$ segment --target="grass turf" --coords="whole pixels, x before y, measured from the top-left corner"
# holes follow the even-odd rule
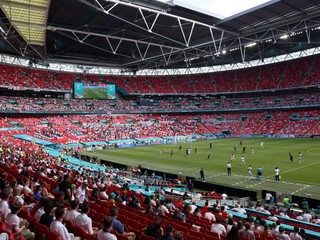
[[[136,167],[138,163],[150,169],[173,173],[185,176],[193,176],[198,178],[200,168],[204,168],[207,182],[257,190],[266,189],[291,194],[301,195],[310,194],[315,198],[320,198],[320,182],[319,178],[320,166],[320,139],[273,139],[251,138],[242,140],[243,145],[240,147],[240,139],[220,139],[209,141],[201,141],[169,145],[156,145],[128,148],[110,149],[84,153],[87,155],[93,156],[113,162],[117,162]],[[259,166],[263,167],[263,181],[251,180],[247,177],[247,168],[250,164],[253,169],[254,177]],[[226,162],[230,161],[230,154],[234,152],[236,160],[232,162],[232,176],[227,176],[226,171]],[[274,178],[274,170],[276,166],[280,169],[281,179],[281,183],[275,183]],[[298,163],[298,154],[300,151],[303,156],[303,160],[301,164]],[[246,166],[240,164],[240,156],[245,156]],[[186,150],[192,144],[191,156],[186,156]],[[294,163],[290,162],[289,157],[289,152],[291,152],[294,158]],[[213,150],[209,149],[209,142],[213,142]],[[242,154],[242,148],[244,145],[246,148],[246,153]],[[250,148],[254,148],[254,156],[251,155]],[[264,143],[264,147],[259,146],[262,140]],[[170,155],[172,148],[174,152],[172,158]],[[238,150],[234,151],[235,143]],[[206,157],[211,153],[210,160]],[[178,151],[180,145],[182,146],[182,150]],[[158,154],[162,150],[162,157]],[[197,154],[195,154],[195,148],[197,148]]]
[[[84,93],[83,94],[83,98],[88,99],[107,99],[107,97],[108,97],[106,88],[96,88],[92,89],[85,89]]]

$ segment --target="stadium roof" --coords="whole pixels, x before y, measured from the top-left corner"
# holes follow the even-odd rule
[[[274,0],[227,18],[222,19],[217,15],[204,11],[192,9],[187,5],[174,0],[167,2],[144,0],[58,0],[50,1],[36,0],[2,0],[0,4],[0,52],[30,58],[30,63],[43,64],[58,62],[115,67],[131,71],[146,69],[178,68],[211,66],[248,61],[267,58],[320,46],[320,2],[313,0]],[[25,9],[24,16],[21,9]],[[47,2],[50,6],[42,4]]]

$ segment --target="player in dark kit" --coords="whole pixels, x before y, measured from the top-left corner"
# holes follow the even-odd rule
[[[289,151],[289,158],[292,163],[293,161],[293,157],[291,153]]]

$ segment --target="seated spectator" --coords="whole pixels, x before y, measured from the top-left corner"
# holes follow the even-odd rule
[[[112,192],[109,194],[109,198],[108,203],[111,205],[115,206],[115,202],[116,204],[115,200],[116,194]]]
[[[172,225],[168,225],[167,224],[165,233],[161,238],[161,240],[172,240],[173,238],[173,229]]]
[[[79,205],[79,201],[78,200],[75,200],[71,201],[71,210],[67,211],[64,216],[65,221],[66,220],[68,220],[73,224],[75,224],[75,219],[79,214],[80,216],[80,212],[78,212]]]
[[[62,191],[60,191],[54,200],[54,206],[57,207],[61,206],[65,206],[67,202],[66,203],[65,197],[65,193]]]
[[[227,219],[228,218],[228,214],[226,210],[225,212],[225,206],[223,206],[225,205],[221,206],[219,213],[220,216],[221,214],[222,219]]]
[[[177,231],[174,233],[173,240],[184,240],[183,233],[181,231]]]
[[[211,232],[219,233],[218,234],[220,238],[221,235],[226,236],[227,234],[227,232],[225,226],[221,224],[222,222],[222,220],[219,216],[216,220],[216,222],[211,225]]]
[[[270,225],[266,224],[265,223],[264,228],[262,232],[260,232],[260,237],[265,238],[269,238],[273,237],[273,236],[269,228],[269,226]]]
[[[117,219],[118,213],[118,209],[114,207],[110,210],[110,216],[112,217],[113,221],[113,229],[114,231],[119,233],[119,234],[127,236],[129,240],[134,240],[136,237],[135,233],[131,232],[125,232],[124,229],[124,225]]]
[[[144,231],[146,235],[155,237],[157,240],[161,239],[161,238],[163,234],[163,230],[161,226],[161,220],[160,218],[156,218],[154,224],[152,225],[150,225],[144,229],[142,230]]]
[[[111,232],[113,224],[113,220],[112,217],[108,216],[103,219],[103,229],[100,230],[97,235],[98,240],[117,240],[117,237],[113,234]]]
[[[65,212],[65,211],[64,207],[60,207],[62,206],[56,208],[55,213],[56,220],[53,221],[50,225],[50,230],[54,231],[55,232],[60,236],[62,240],[80,240],[80,238],[78,237],[73,237],[75,236],[71,233],[69,233],[67,229],[62,222],[64,218]]]
[[[51,198],[49,199],[54,199],[54,196],[50,193],[49,192],[47,188],[46,189],[46,185],[47,185],[45,181],[41,181],[43,182],[40,182],[40,186],[42,187],[41,195],[44,196]]]
[[[303,221],[306,222],[310,223],[311,221],[312,223],[312,215],[308,212],[310,211],[305,211],[307,212],[303,213],[302,218],[303,216]]]
[[[141,208],[140,203],[140,199],[138,198],[134,198],[136,199],[131,199],[133,200],[129,201],[128,206],[133,208],[137,210],[140,210]]]
[[[290,238],[285,232],[285,228],[282,226],[280,226],[279,229],[279,233],[277,235],[277,239],[280,240],[290,240]]]
[[[215,215],[212,213],[216,210],[213,208],[209,209],[211,211],[209,211],[204,214],[204,218],[209,220],[211,222],[215,222],[216,220]]]
[[[238,224],[233,224],[232,228],[230,230],[227,235],[227,240],[238,240],[239,238],[239,231],[243,229],[243,224],[241,219],[240,221],[239,219]]]
[[[302,238],[299,234],[299,228],[296,226],[294,226],[294,232],[291,232],[289,236],[291,240],[302,240]]]
[[[251,227],[250,223],[245,223],[245,227],[246,228],[239,230],[238,234],[241,240],[241,237],[247,237],[251,240],[255,240],[255,236],[253,231],[251,230],[250,229],[250,225]]]
[[[35,205],[33,211],[35,211],[35,212],[34,216],[38,223],[39,221],[40,223],[40,219],[41,217],[44,213],[44,206],[48,204],[50,204],[48,203],[52,201],[49,198],[45,197],[44,197],[37,203],[39,204]]]
[[[41,185],[36,185],[35,189],[34,198],[34,199],[38,201],[42,198],[42,193],[41,195],[42,189]]]
[[[172,218],[177,220],[181,222],[186,222],[185,218],[185,214],[182,212],[180,208],[176,208],[175,211],[175,212],[172,217]]]
[[[201,218],[202,218],[201,209],[202,208],[197,207],[194,212],[193,214],[198,217]]]
[[[75,225],[81,227],[85,230],[86,233],[90,234],[94,234],[94,232],[97,232],[97,229],[92,227],[92,220],[88,215],[90,211],[90,208],[88,204],[84,203],[82,207],[81,215],[80,213],[75,219]]]
[[[54,221],[54,206],[52,202],[48,202],[48,204],[44,206],[44,213],[41,217],[40,219],[40,223],[45,225],[49,228],[51,223]]]
[[[255,220],[253,225],[251,225],[250,230],[254,232],[255,233],[260,234],[260,233],[263,229],[260,225],[260,221],[256,219],[257,220]]]
[[[100,199],[103,200],[108,200],[109,198],[106,192],[107,188],[107,186],[104,186],[102,190],[100,192]]]
[[[11,206],[11,212],[6,216],[5,221],[4,221],[6,225],[10,232],[14,233],[17,232],[21,232],[21,235],[27,240],[32,240],[35,238],[35,234],[28,229],[27,230],[28,225],[27,221],[22,221],[21,223],[20,219],[17,214],[18,214],[21,209],[22,206],[20,202],[13,202],[13,204]]]
[[[7,187],[7,184],[6,183],[8,174],[5,172],[1,174],[0,183],[0,189],[1,191]]]
[[[10,212],[9,204],[8,204],[11,193],[9,188],[4,188],[1,193],[0,210],[0,221],[4,221],[4,220],[6,217]]]

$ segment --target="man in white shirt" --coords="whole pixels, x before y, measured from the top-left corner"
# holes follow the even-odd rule
[[[79,207],[79,201],[77,200],[72,200],[70,206],[71,204],[71,210],[67,211],[65,215],[64,214],[64,219],[67,220],[68,220],[73,224],[75,224],[75,219],[79,214],[80,216],[80,212],[77,211]]]
[[[92,226],[92,219],[89,217],[88,216],[90,209],[89,205],[87,204],[83,204],[82,209],[82,213],[78,215],[75,219],[75,225],[83,228],[85,232],[89,234],[93,234],[94,232]]]
[[[136,192],[138,194],[142,194],[143,193],[143,189],[142,191],[141,186],[139,186]]]
[[[62,223],[65,213],[65,211],[64,207],[59,206],[55,211],[55,214],[56,220],[53,221],[50,225],[50,230],[54,231],[55,232],[60,236],[62,240],[77,240],[81,238],[76,237],[76,238],[72,235],[74,234],[70,234],[67,229]]]
[[[275,177],[275,181],[278,182],[280,181],[280,171],[278,167],[276,167],[274,171]]]
[[[11,206],[11,211],[6,217],[4,221],[6,225],[8,230],[13,233],[20,232],[21,232],[21,235],[27,240],[32,240],[35,238],[35,234],[28,229],[26,228],[25,224],[21,223],[20,224],[20,219],[17,214],[18,214],[22,206],[22,204],[18,202],[13,202]],[[21,228],[20,226],[21,224]]]
[[[221,196],[222,196],[223,200],[226,200],[228,196],[225,191]]]
[[[308,212],[310,211],[305,211],[307,212],[303,213],[302,218],[303,216],[303,221],[310,223],[312,219],[312,215]]]
[[[211,211],[209,211],[204,214],[204,218],[208,219],[210,222],[215,222],[216,220],[215,216],[212,212],[214,211],[214,208],[211,208]]]
[[[4,220],[6,217],[10,212],[10,210],[8,202],[11,195],[10,189],[8,188],[4,188],[1,193],[1,198],[2,200],[0,202],[0,221],[4,221]]]
[[[266,203],[268,203],[268,204],[272,203],[273,196],[272,195],[270,192],[267,192],[265,198]]]
[[[112,224],[113,220],[112,217],[108,216],[103,219],[103,229],[100,230],[97,235],[98,240],[117,240],[117,237],[113,234],[109,232],[112,230]]]
[[[241,165],[246,165],[244,156],[241,156],[240,160],[241,162],[240,161]]]
[[[291,240],[302,240],[302,238],[299,234],[299,228],[296,226],[294,226],[294,232],[291,232],[289,236]]]
[[[76,192],[76,199],[78,199],[80,205],[83,204],[83,203],[86,198],[86,193],[88,184],[87,180],[84,180],[83,182],[78,188]]]
[[[221,239],[221,235],[226,236],[227,234],[227,232],[225,226],[221,224],[222,221],[220,217],[219,216],[216,220],[216,223],[213,223],[211,226],[211,232],[214,232],[218,234],[219,235],[219,239]]]

